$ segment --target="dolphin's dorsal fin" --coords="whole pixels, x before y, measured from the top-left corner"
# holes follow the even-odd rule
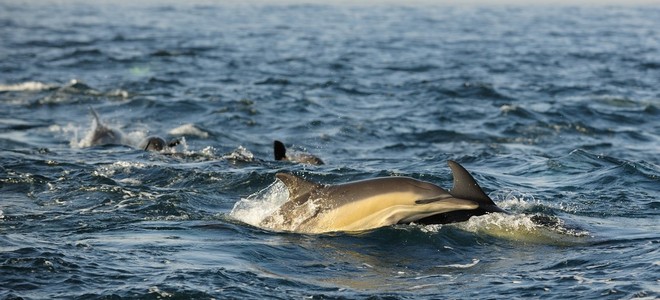
[[[103,125],[97,112],[90,106],[89,105],[90,112],[91,112],[93,116],[96,121],[96,125],[99,127],[102,127]]]
[[[276,177],[285,184],[289,192],[289,199],[293,201],[297,201],[306,200],[311,192],[324,186],[323,185],[316,183],[308,181],[302,178],[291,174],[283,173],[277,173]]]
[[[276,161],[282,160],[286,158],[286,149],[283,143],[277,140],[275,140],[274,143],[274,157]]]
[[[171,139],[168,143],[168,147],[171,147],[172,148],[180,144],[181,143],[181,139],[177,138],[175,138]]]
[[[495,205],[494,203],[483,191],[472,176],[468,172],[468,171],[455,161],[449,160],[448,163],[453,175],[453,186],[449,193],[457,198],[472,200],[482,204]]]

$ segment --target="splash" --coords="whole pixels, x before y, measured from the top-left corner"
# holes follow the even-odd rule
[[[146,131],[135,131],[126,133],[116,127],[112,127],[112,130],[118,133],[119,138],[116,143],[118,145],[124,145],[133,147],[137,148],[139,144],[146,136]],[[88,130],[84,137],[76,142],[75,139],[71,141],[72,148],[83,148],[90,147],[95,145],[93,140],[95,136],[96,125],[97,127],[96,121],[93,121],[92,126]]]
[[[516,191],[510,190],[506,190],[504,191],[500,191],[494,192],[489,195],[493,200],[497,202],[498,206],[508,210],[521,211],[529,210],[539,205],[540,205],[540,201],[536,200],[533,195]]]
[[[137,162],[122,161],[118,161],[111,164],[98,166],[93,173],[94,176],[98,176],[110,178],[114,176],[117,173],[128,174],[132,173],[136,169],[143,169],[147,166],[143,163]]]
[[[289,193],[285,184],[281,180],[277,180],[272,184],[263,190],[249,196],[237,202],[229,215],[238,220],[256,227],[277,231],[300,232],[309,232],[300,227],[310,218],[314,217],[318,212],[319,205],[315,199],[311,199],[303,204],[294,208],[296,217],[292,219],[286,218],[279,211],[280,207],[289,200]]]
[[[542,215],[516,214],[508,214],[494,213],[470,218],[467,222],[453,224],[453,226],[466,231],[524,243],[541,244],[569,245],[581,243],[584,238],[590,237],[590,233],[580,229],[567,227],[563,220],[556,217]]]
[[[202,138],[208,138],[209,134],[206,132],[198,128],[193,124],[188,123],[172,129],[169,132],[170,135],[179,136],[187,135],[191,135],[196,136]]]
[[[563,220],[556,216],[537,212],[552,209],[559,209],[564,211],[562,204],[546,204],[528,194],[512,191],[504,191],[491,194],[499,206],[513,213],[509,214],[496,213],[479,216],[475,216],[464,222],[441,225],[420,225],[419,230],[428,233],[438,233],[444,225],[480,235],[486,235],[508,240],[526,243],[541,244],[567,245],[580,244],[586,239],[592,236],[590,232],[567,223]]]
[[[228,160],[237,161],[241,161],[250,162],[254,160],[254,154],[244,147],[240,146],[230,153],[223,156],[222,158]]]
[[[242,222],[258,227],[262,227],[262,221],[268,217],[273,215],[277,209],[287,201],[289,195],[286,186],[281,181],[277,180],[266,188],[245,198],[242,199],[235,204],[230,214],[231,217]]]

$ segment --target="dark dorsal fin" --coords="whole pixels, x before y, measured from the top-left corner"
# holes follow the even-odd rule
[[[472,200],[481,204],[496,205],[483,191],[472,176],[468,172],[468,171],[455,161],[449,160],[448,163],[453,175],[453,186],[449,193],[457,198]]]
[[[283,173],[277,173],[276,177],[285,184],[289,192],[289,200],[296,201],[305,200],[311,192],[320,188],[324,185],[305,180],[305,179],[295,176],[291,174]]]
[[[181,139],[177,138],[175,138],[171,139],[168,143],[168,147],[174,147],[180,144],[181,143]]]
[[[282,160],[286,158],[286,149],[283,143],[277,140],[275,140],[274,143],[274,157],[276,161]]]

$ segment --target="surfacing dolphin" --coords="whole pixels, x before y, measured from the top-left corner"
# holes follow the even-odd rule
[[[94,118],[95,122],[91,137],[89,139],[89,143],[91,146],[106,145],[120,145],[124,144],[124,140],[122,132],[116,129],[106,126],[101,120],[97,112],[90,106],[90,111]]]
[[[286,148],[282,142],[275,140],[273,146],[274,144],[274,156],[275,160],[280,161],[288,161],[298,163],[313,165],[322,165],[325,163],[321,159],[315,156],[308,153],[297,153],[291,156],[286,156]]]
[[[138,147],[140,149],[147,151],[160,151],[177,146],[181,141],[175,138],[167,142],[162,138],[157,136],[149,136],[142,141]]]
[[[487,196],[469,173],[459,164],[450,160],[448,164],[453,174],[453,188],[449,191],[430,183],[407,177],[387,177],[364,180],[335,185],[327,185],[311,182],[291,174],[279,173],[275,176],[284,183],[289,192],[289,199],[273,214],[262,221],[260,225],[272,229],[305,233],[319,233],[341,231],[361,231],[401,223],[441,224],[465,221],[471,217],[494,212],[507,212],[500,208]]]
[[[135,144],[132,145],[124,136],[121,131],[107,126],[102,122],[97,112],[90,106],[90,110],[95,120],[95,124],[88,142],[91,146],[112,145],[118,145],[135,146]],[[147,151],[160,151],[177,146],[180,142],[180,140],[175,138],[167,142],[162,138],[158,136],[149,136],[142,141],[137,147],[140,149]]]

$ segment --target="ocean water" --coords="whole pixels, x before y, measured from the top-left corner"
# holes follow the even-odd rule
[[[660,6],[621,6],[382,4],[229,3],[208,1],[64,1],[0,1],[0,299],[443,299],[566,299],[658,299],[660,290]],[[398,225],[361,232],[314,235],[272,231],[254,225],[287,198],[282,185],[274,179],[277,172],[289,172],[319,182],[332,184],[383,176],[411,176],[450,189],[452,177],[445,161],[452,159],[466,167],[495,202],[513,214],[479,216],[462,223],[443,225]],[[273,161],[272,142],[281,139],[290,149],[319,155],[327,164],[315,166]],[[96,110],[105,124],[124,133],[124,145],[91,145],[89,133],[95,125],[89,107]],[[145,152],[135,146],[150,134],[181,139],[180,145],[162,152]],[[534,219],[548,220],[553,226],[538,226]]]

